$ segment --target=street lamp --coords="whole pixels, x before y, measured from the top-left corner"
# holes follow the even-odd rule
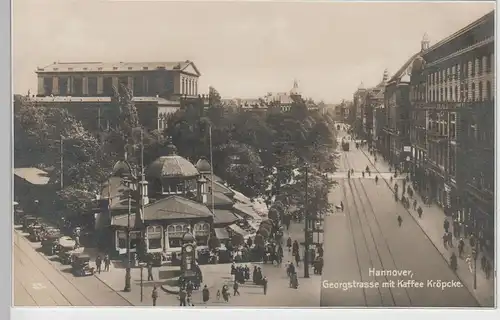
[[[130,239],[130,223],[132,207],[131,206],[131,193],[136,190],[136,185],[134,181],[130,180],[125,180],[128,190],[129,188],[128,195],[128,204],[127,227],[127,238],[126,236],[127,242],[127,261],[126,268],[125,283],[124,292],[131,292],[131,262]],[[129,166],[128,162],[124,162]]]
[[[141,296],[141,300],[139,301],[143,302],[143,270],[146,265],[146,263],[142,262],[140,263],[139,264],[141,273],[140,274],[140,282]]]
[[[305,219],[305,226],[304,231],[305,229],[304,254],[304,278],[309,278],[309,251],[310,223],[310,219],[308,211],[308,204],[309,200],[308,193],[308,174],[309,166],[307,163],[304,165],[305,173],[305,203],[304,207]]]

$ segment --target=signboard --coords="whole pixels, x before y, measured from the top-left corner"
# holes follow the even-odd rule
[[[403,148],[403,152],[411,152],[411,146],[404,146]]]

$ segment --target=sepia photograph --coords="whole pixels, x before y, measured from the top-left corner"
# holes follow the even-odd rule
[[[337,308],[496,308],[495,231],[495,2],[373,2],[117,1],[17,0],[12,2],[13,240],[13,307],[60,307]]]

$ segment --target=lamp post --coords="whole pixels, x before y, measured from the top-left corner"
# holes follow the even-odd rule
[[[309,168],[307,163],[304,165],[305,173],[305,206],[304,204],[305,225],[304,232],[305,230],[304,252],[304,278],[309,278],[309,250],[310,224],[310,220],[308,210],[308,203],[309,199],[308,194],[308,172]]]
[[[142,262],[139,264],[141,273],[140,274],[140,286],[141,292],[140,290],[141,296],[141,300],[139,301],[143,302],[143,270],[146,265],[146,264]]]
[[[131,292],[131,267],[130,234],[130,229],[131,229],[130,225],[131,213],[132,209],[131,204],[132,197],[130,192],[135,191],[135,182],[131,180],[126,180],[127,186],[129,188],[128,195],[128,199],[127,232],[127,258],[126,271],[124,292]],[[125,163],[129,165],[130,169],[131,169],[130,165],[125,160]]]

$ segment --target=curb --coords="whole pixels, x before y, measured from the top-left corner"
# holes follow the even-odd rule
[[[425,231],[418,221],[409,210],[404,207],[403,208],[410,216],[418,226],[425,235],[427,239],[431,242],[432,246],[438,251],[440,255],[448,266],[450,265],[448,260],[430,237]],[[479,306],[481,307],[482,305],[479,301],[474,293],[475,290],[471,290],[466,282],[463,281],[461,276],[456,272],[452,271],[467,289],[478,305]],[[360,150],[369,162],[374,169],[380,174],[380,172],[375,165],[367,155],[361,148]],[[387,181],[385,178],[384,181],[391,191],[392,192],[394,193],[394,189],[392,187]]]
[[[166,285],[161,285],[161,289],[165,292],[171,294],[173,294],[178,295],[180,291],[179,287],[174,287]]]

